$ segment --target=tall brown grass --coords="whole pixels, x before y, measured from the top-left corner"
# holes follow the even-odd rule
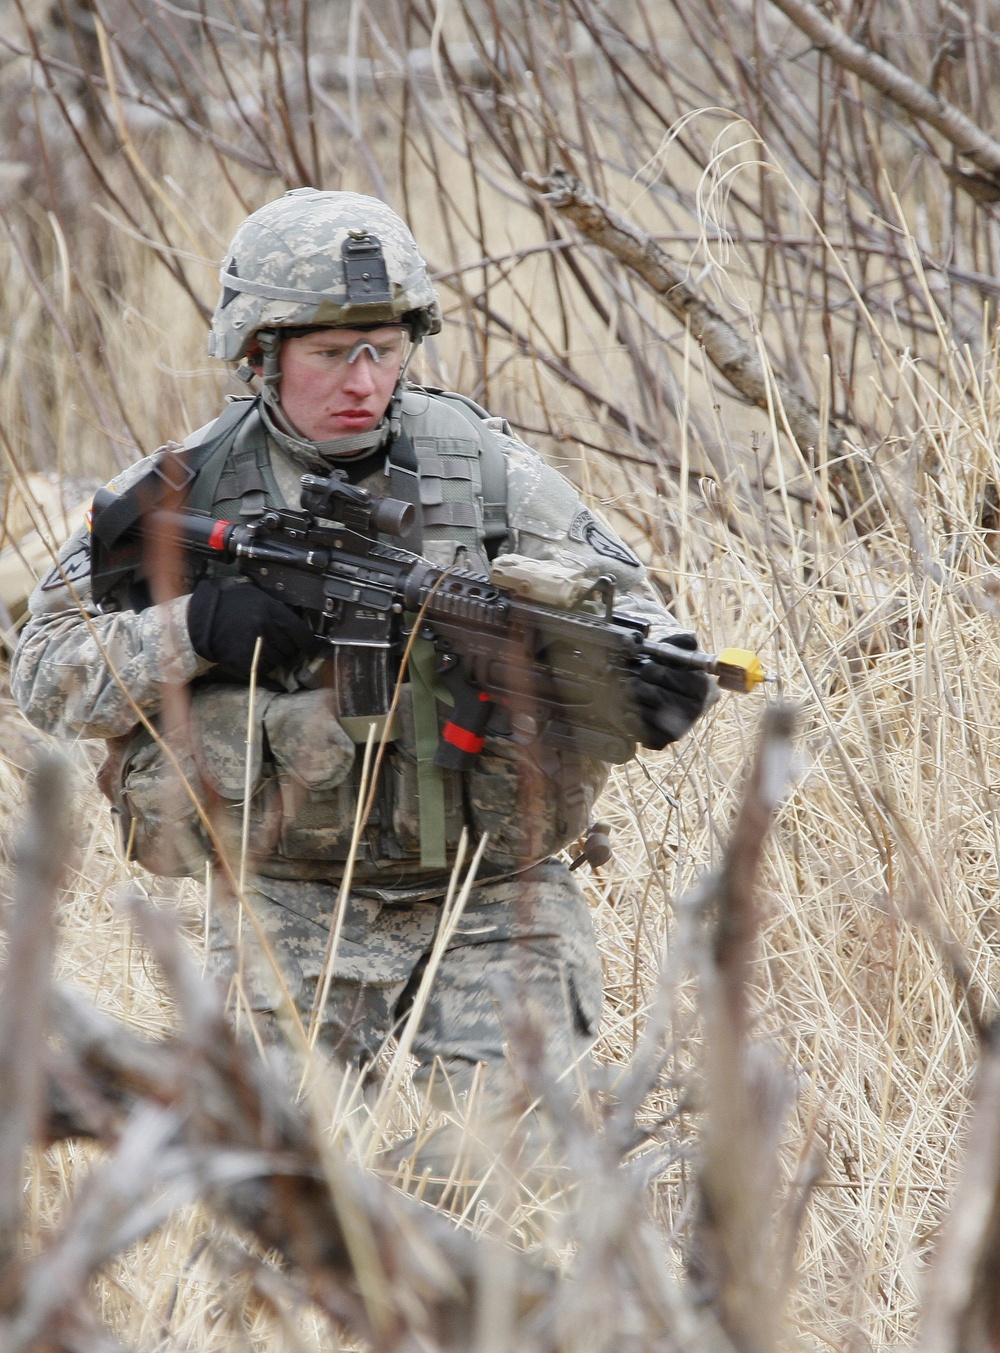
[[[792,39],[765,13],[668,6],[615,34],[616,18],[597,5],[510,7],[386,4],[314,14],[307,82],[298,17],[274,4],[219,6],[206,30],[161,5],[105,7],[103,37],[82,5],[58,31],[39,14],[5,28],[15,46],[51,57],[46,66],[8,52],[2,78],[25,99],[6,129],[7,185],[0,248],[4,484],[33,513],[29,471],[95,479],[212,417],[231,382],[201,355],[218,259],[243,212],[304,178],[384,194],[407,213],[439,279],[449,324],[421,361],[428,380],[468,391],[514,421],[642,551],[664,596],[710,647],[755,647],[803,712],[799,777],[767,849],[767,921],[754,986],[754,1031],[792,1071],[797,1095],[782,1158],[788,1181],[805,1180],[818,1147],[826,1157],[790,1267],[790,1337],[816,1347],[884,1347],[913,1339],[924,1272],[960,1162],[976,1053],[970,1009],[992,1011],[1000,921],[996,785],[1000,784],[997,514],[999,359],[988,294],[997,236],[993,214],[948,190],[938,161],[855,84],[772,58]],[[754,700],[726,697],[683,744],[618,771],[600,813],[615,824],[615,862],[585,882],[599,932],[608,992],[598,1054],[612,1071],[634,1050],[661,967],[668,965],[675,999],[670,1060],[646,1107],[653,1149],[663,1152],[649,1195],[665,1250],[681,1254],[689,1227],[699,1038],[689,971],[672,965],[680,900],[718,857],[759,714]],[[772,362],[839,417],[870,458],[885,520],[862,536],[819,448],[789,447],[774,416],[738,404],[689,338],[619,266],[571,241],[516,177],[559,158],[667,244]],[[230,1347],[238,1329],[261,1348],[291,1337],[222,1273],[193,1210],[116,1263],[100,1286],[100,1311],[130,1346]],[[155,1036],[172,1022],[160,983],[110,897],[125,876],[83,746],[75,749],[81,844],[60,915],[59,969],[132,1027]],[[91,1151],[67,1146],[37,1159],[31,1175],[35,1242],[43,1241],[91,1164]],[[33,735],[8,706],[0,728],[0,813],[15,814]],[[567,1260],[559,1206],[525,1198],[510,1232],[560,1263]],[[179,906],[197,948],[204,886],[142,878],[153,897]],[[404,1084],[388,1135],[409,1130],[421,1108]],[[931,43],[938,12],[927,0],[907,41]],[[329,1336],[307,1311],[297,1336],[317,1348]],[[957,991],[947,947],[965,954],[969,988]],[[996,56],[978,25],[969,40],[989,71]],[[167,58],[131,14],[156,19]],[[201,63],[185,64],[168,16]],[[466,1223],[495,1225],[484,1203]],[[962,290],[962,269],[985,280]]]

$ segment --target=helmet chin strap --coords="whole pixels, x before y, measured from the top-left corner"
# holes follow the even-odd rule
[[[261,415],[269,433],[282,450],[298,463],[309,468],[315,467],[318,460],[325,461],[350,458],[371,452],[389,440],[391,420],[388,414],[370,431],[321,441],[304,438],[294,430],[279,406],[262,401]]]
[[[281,330],[261,330],[255,335],[262,354],[261,379],[261,413],[268,431],[283,451],[298,462],[314,466],[317,459],[328,461],[332,459],[353,458],[363,453],[368,453],[396,438],[401,430],[401,402],[410,363],[423,335],[413,339],[385,414],[376,427],[366,432],[320,441],[304,438],[287,417],[280,403],[279,387],[281,376],[279,356],[281,343]],[[248,384],[257,373],[251,366],[243,365],[237,371],[237,376]]]

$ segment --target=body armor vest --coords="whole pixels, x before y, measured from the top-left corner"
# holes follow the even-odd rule
[[[383,653],[345,647],[321,667],[319,688],[286,692],[257,691],[252,733],[248,740],[248,689],[209,678],[191,686],[191,739],[184,773],[210,811],[221,844],[234,859],[242,827],[249,749],[250,833],[256,872],[275,877],[338,877],[348,854],[361,785],[361,756],[355,753],[374,721],[380,732],[396,676]],[[432,647],[418,640],[371,813],[361,838],[355,869],[356,882],[407,889],[446,872],[464,825],[475,837],[489,832],[485,869],[504,872],[531,864],[580,835],[607,768],[571,753],[536,753],[500,738],[490,738],[475,767],[464,773],[442,770],[432,764],[444,709],[434,676]],[[445,567],[455,562],[483,572],[507,539],[506,472],[500,422],[460,396],[413,389],[403,396],[402,435],[389,449],[384,468],[362,482],[370,489],[409,501],[419,510],[414,536],[399,543]],[[201,872],[211,847],[197,813],[153,740],[142,729],[128,738],[111,789],[123,817],[131,854],[154,872],[175,875]],[[224,412],[198,445],[185,449],[195,474],[188,490],[187,507],[229,520],[251,520],[271,506],[285,505],[271,462],[268,437],[254,401],[241,401]]]

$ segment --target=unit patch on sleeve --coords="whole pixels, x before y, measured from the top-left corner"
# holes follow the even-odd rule
[[[88,576],[90,571],[90,539],[88,537],[77,540],[68,554],[52,567],[41,585],[41,590],[50,591],[66,584],[74,585]]]
[[[598,554],[634,568],[641,568],[641,562],[631,550],[595,517],[588,509],[584,508],[576,515],[571,524],[568,533],[569,538],[575,541],[587,544]]]

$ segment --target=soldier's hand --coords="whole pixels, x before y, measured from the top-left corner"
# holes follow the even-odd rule
[[[707,704],[711,680],[705,673],[668,666],[648,657],[640,662],[633,689],[633,696],[643,727],[640,739],[643,745],[653,750],[659,750],[682,737],[702,714]],[[665,637],[662,641],[690,651],[697,649],[697,640],[689,632],[680,632]]]
[[[188,606],[187,623],[192,646],[197,654],[241,678],[249,678],[258,635],[262,640],[258,669],[261,676],[268,676],[280,669],[291,669],[304,656],[313,656],[319,646],[308,624],[295,610],[252,584],[221,585],[217,580],[203,579],[196,585]]]

